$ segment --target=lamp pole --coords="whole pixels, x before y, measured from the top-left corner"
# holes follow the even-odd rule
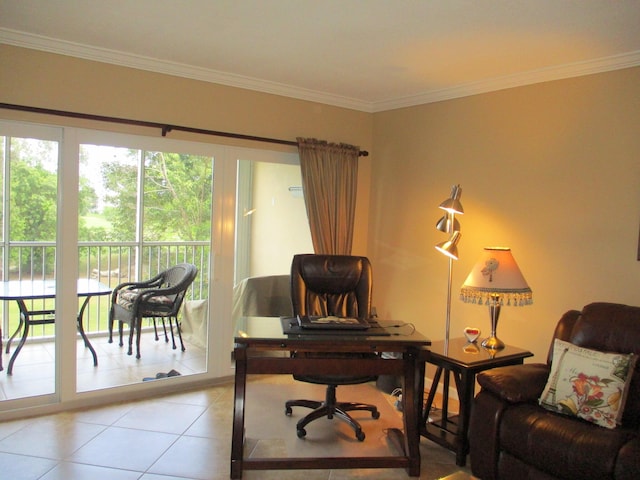
[[[461,234],[459,230],[454,230],[455,218],[455,214],[453,211],[449,211],[445,214],[446,218],[446,222],[438,222],[439,225],[446,225],[446,229],[447,233],[450,233],[450,238],[446,241],[436,245],[436,249],[447,256],[448,260],[447,304],[446,309],[445,336],[445,355],[447,353],[450,334],[451,300],[452,278],[452,268],[453,260],[458,258],[457,247]]]
[[[448,353],[448,347],[450,335],[450,325],[451,303],[452,279],[452,268],[453,260],[450,256],[448,259],[448,275],[447,298],[446,318],[445,333],[445,348],[444,354],[447,355]]]

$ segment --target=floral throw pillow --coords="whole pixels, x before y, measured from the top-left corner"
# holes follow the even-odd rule
[[[568,342],[556,339],[554,343],[553,361],[548,381],[539,400],[540,406],[560,413],[577,417],[607,428],[614,428],[619,425],[623,414],[629,382],[637,359],[637,355],[602,352],[576,346]]]

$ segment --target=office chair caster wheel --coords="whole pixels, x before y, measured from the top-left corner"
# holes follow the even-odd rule
[[[356,432],[356,436],[357,440],[361,442],[365,440],[365,433],[362,431],[360,430]]]
[[[305,437],[307,432],[306,431],[304,428],[297,430],[297,434],[298,438],[303,438]]]
[[[372,418],[375,419],[379,419],[380,417],[380,413],[379,411],[376,411],[372,412]]]

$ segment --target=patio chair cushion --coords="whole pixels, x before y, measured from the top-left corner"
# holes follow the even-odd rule
[[[166,315],[167,309],[172,307],[174,300],[164,295],[159,295],[157,296],[151,297],[145,302],[146,306],[143,310],[143,313],[147,315],[152,315],[156,314],[160,316]],[[141,291],[137,289],[133,289],[129,290],[122,290],[117,294],[116,303],[123,308],[131,312],[135,302],[141,293]],[[156,311],[153,307],[157,305],[158,309]]]

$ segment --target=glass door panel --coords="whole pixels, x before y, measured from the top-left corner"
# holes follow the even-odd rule
[[[208,318],[208,304],[214,160],[212,156],[130,147],[121,147],[83,143],[80,147],[79,214],[79,269],[81,277],[94,279],[112,289],[125,282],[146,282],[179,263],[189,263],[197,266],[198,274],[184,296],[178,315],[179,332],[176,323],[148,313],[142,321],[140,359],[136,359],[136,331],[132,338],[132,355],[127,354],[131,331],[130,324],[123,324],[122,343],[120,347],[119,321],[115,319],[111,337],[109,333],[111,295],[96,297],[87,305],[84,323],[100,357],[100,370],[93,369],[88,361],[78,362],[78,391],[83,391],[206,371]],[[167,304],[174,298],[156,297]],[[132,303],[122,302],[123,307],[132,308]],[[139,286],[132,295],[144,288]]]
[[[236,221],[236,264],[233,306],[234,336],[245,333],[253,336],[260,332],[261,324],[252,317],[291,315],[291,304],[289,290],[289,275],[292,257],[297,253],[312,253],[313,249],[302,190],[300,169],[297,155],[274,154],[266,158],[241,159],[238,163],[238,193]]]
[[[0,248],[2,265],[0,271],[1,281],[0,324],[2,339],[2,361],[4,370],[0,376],[0,401],[53,394],[56,388],[55,377],[56,354],[55,283],[59,149],[60,130],[0,123],[0,150],[2,194],[1,211],[2,223]]]

